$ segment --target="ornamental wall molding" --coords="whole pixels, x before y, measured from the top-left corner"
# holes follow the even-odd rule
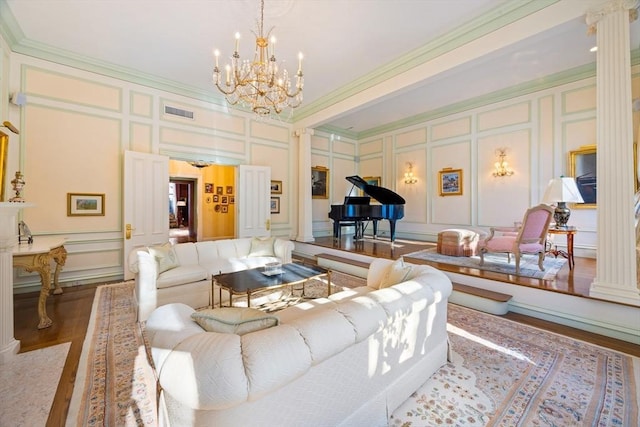
[[[597,24],[604,16],[621,11],[629,11],[629,19],[631,23],[638,18],[638,10],[637,10],[640,0],[611,0],[596,8],[590,9],[586,14],[587,34],[590,35],[595,34],[597,30]]]

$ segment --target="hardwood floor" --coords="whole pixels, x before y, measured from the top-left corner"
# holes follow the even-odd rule
[[[37,307],[38,293],[20,294],[14,296],[15,338],[20,341],[21,347],[20,353],[71,341],[71,346],[46,426],[60,426],[65,424],[81,352],[90,316],[96,285],[64,288],[64,293],[60,295],[51,295],[47,302],[47,312],[54,322],[51,327],[41,330],[37,329],[38,320]],[[427,242],[411,242],[398,239],[395,245],[383,240],[378,241],[352,242],[347,235],[338,245],[331,237],[316,239],[315,244],[350,251],[355,251],[375,256],[396,259],[401,256],[434,245]],[[640,346],[614,339],[514,313],[508,313],[505,317],[513,320],[589,342],[640,357]],[[558,289],[548,289],[554,292],[580,293],[587,290],[595,274],[595,260],[576,257],[576,267],[571,272],[566,265],[558,275],[553,286]],[[540,281],[533,282],[513,277],[504,277],[495,280],[513,280],[514,284],[528,286],[551,286]],[[452,266],[438,265],[442,269],[450,269]]]

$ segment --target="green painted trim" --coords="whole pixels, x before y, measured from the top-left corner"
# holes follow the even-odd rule
[[[313,103],[299,108],[294,115],[295,122],[301,120],[344,100],[431,60],[445,53],[460,47],[469,42],[488,34],[558,2],[560,0],[524,0],[506,2],[481,16],[471,20],[459,26],[454,30],[412,51],[407,53],[377,69],[322,97]]]
[[[436,123],[433,123],[428,126],[428,142],[434,142],[444,140],[448,140],[452,138],[467,136],[471,134],[472,126],[472,118],[470,114],[466,116],[462,116],[448,120]],[[461,121],[466,119],[467,123],[467,128],[466,132],[458,135],[449,136],[438,138],[437,139],[433,137],[433,128],[437,126],[445,125],[450,124],[457,121]]]
[[[133,139],[133,127],[138,126],[147,127],[150,131],[149,130],[150,139],[146,142],[148,153],[151,153],[153,142],[153,125],[148,123],[131,120],[130,119],[128,128],[129,140],[127,149],[132,151]]]
[[[356,140],[358,139],[358,132],[348,130],[328,125],[321,125],[313,130],[324,132],[328,134],[338,135],[339,136]]]
[[[490,110],[486,110],[476,114],[476,133],[483,136],[484,134],[491,133],[497,130],[507,129],[515,127],[519,127],[531,124],[532,118],[532,100],[527,100],[517,103],[511,104],[507,106],[499,106]],[[480,116],[497,112],[501,110],[509,109],[526,104],[527,108],[527,118],[523,121],[519,121],[515,122],[482,129],[478,129],[478,123],[481,119],[480,120]]]
[[[6,3],[6,0],[0,0],[0,35],[6,42],[10,48],[25,38],[24,34],[15,17]]]
[[[592,77],[595,77],[595,63],[593,63],[554,74],[541,79],[534,80],[518,85],[493,92],[489,94],[473,98],[423,113],[392,123],[384,125],[365,131],[357,133],[360,139],[372,137],[384,133],[390,132],[427,121],[433,120],[499,102],[566,84]]]
[[[110,108],[95,104],[83,103],[73,100],[44,95],[44,94],[30,92],[25,90],[25,94],[39,97],[39,98],[52,100],[68,104],[72,104],[110,112],[123,113],[123,88],[116,86],[103,83],[88,79],[65,74],[40,67],[26,64],[21,64],[21,75],[22,85],[28,84],[26,76],[27,72],[31,70],[67,79],[81,82],[114,90],[117,94],[118,98],[118,108]]]
[[[129,90],[129,115],[136,117],[142,117],[152,119],[153,117],[153,104],[154,99],[153,95],[149,94],[139,91],[133,90]],[[151,101],[147,115],[133,113],[133,108],[134,96],[139,96],[148,97]]]
[[[597,90],[596,83],[591,85],[585,86],[578,88],[573,89],[562,92],[561,97],[561,114],[564,116],[574,114],[583,113],[583,112],[596,110],[596,105],[592,108],[585,108],[580,110],[572,111],[571,112],[567,111],[567,102],[566,98],[568,94],[577,92],[582,91],[589,88],[593,88]]]

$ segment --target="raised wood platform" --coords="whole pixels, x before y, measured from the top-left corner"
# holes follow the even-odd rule
[[[322,267],[338,271],[358,277],[364,278],[366,279],[370,263],[347,258],[326,253],[316,254],[317,264]]]
[[[513,297],[511,295],[456,283],[453,283],[453,292],[449,298],[449,302],[492,314],[499,315],[505,315],[509,310],[509,302]]]

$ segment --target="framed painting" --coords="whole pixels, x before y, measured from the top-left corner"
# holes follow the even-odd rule
[[[463,173],[462,169],[443,168],[439,173],[439,196],[451,196],[462,195],[463,193],[462,187],[463,183]]]
[[[282,194],[282,181],[272,180],[271,181],[270,187],[271,191],[271,194]]]
[[[278,197],[271,197],[270,202],[270,213],[274,213],[275,214],[280,213],[280,198]]]
[[[569,176],[574,177],[579,191],[585,203],[574,203],[573,208],[595,208],[597,196],[597,154],[596,145],[582,146],[577,150],[570,151],[569,156]]]
[[[205,183],[205,193],[213,193],[214,191],[214,184],[212,183]]]
[[[67,216],[105,216],[105,194],[83,193],[67,193]]]
[[[312,198],[317,199],[328,199],[329,177],[329,169],[325,167],[320,166],[312,167],[312,174],[311,178],[312,182]]]
[[[381,182],[381,177],[374,177],[368,176],[370,177],[363,177],[363,180],[369,185],[376,186],[380,186]],[[364,196],[365,194],[363,190],[359,190],[359,195]]]

